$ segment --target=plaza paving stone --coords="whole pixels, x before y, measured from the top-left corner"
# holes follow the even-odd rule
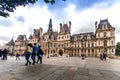
[[[40,63],[33,65],[25,66],[25,60],[22,56],[20,60],[15,60],[15,57],[8,57],[8,60],[6,61],[0,60],[0,80],[120,80],[120,60],[118,59],[107,59],[107,61],[102,61],[98,58],[87,58],[84,60],[83,60],[79,57],[51,57],[49,58],[43,57],[43,64],[38,64]]]

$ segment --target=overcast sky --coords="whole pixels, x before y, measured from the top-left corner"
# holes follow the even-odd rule
[[[94,32],[95,30],[95,25],[94,27],[95,21],[99,21],[104,19],[108,19],[108,20],[112,26],[116,28],[115,33],[115,37],[116,42],[114,43],[120,42],[120,4],[120,0],[68,0],[64,2],[61,0],[56,0],[56,3],[54,4],[53,5],[44,3],[43,0],[38,0],[38,2],[33,5],[29,5],[25,7],[17,7],[17,8],[14,13],[10,13],[10,17],[6,18],[0,16],[0,45],[3,45],[1,44],[6,43],[12,39],[13,36],[15,41],[19,34],[20,35],[27,35],[27,37],[31,34],[33,34],[33,30],[34,28],[39,29],[37,28],[41,27],[43,28],[43,32],[46,32],[48,28],[49,20],[51,18],[52,18],[53,24],[53,30],[55,31],[59,31],[59,23],[67,23],[71,20],[72,24],[71,30],[72,34],[91,32]]]

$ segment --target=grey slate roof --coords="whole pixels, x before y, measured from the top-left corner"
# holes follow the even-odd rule
[[[107,26],[107,28],[112,28],[111,24],[109,23],[108,19],[104,19],[106,20],[100,20],[99,24],[98,25],[98,29],[102,29],[102,27],[105,23]]]

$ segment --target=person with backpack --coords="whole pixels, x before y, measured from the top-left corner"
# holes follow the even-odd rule
[[[42,58],[44,53],[41,48],[41,46],[39,46],[39,48],[37,56],[38,60],[37,58],[37,64],[40,60],[40,64],[42,64]]]

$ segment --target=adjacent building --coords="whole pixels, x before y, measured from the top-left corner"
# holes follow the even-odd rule
[[[14,46],[14,52],[13,50],[14,54],[15,56],[17,53],[23,55],[25,52],[27,43],[27,39],[26,35],[19,35],[15,41]]]

